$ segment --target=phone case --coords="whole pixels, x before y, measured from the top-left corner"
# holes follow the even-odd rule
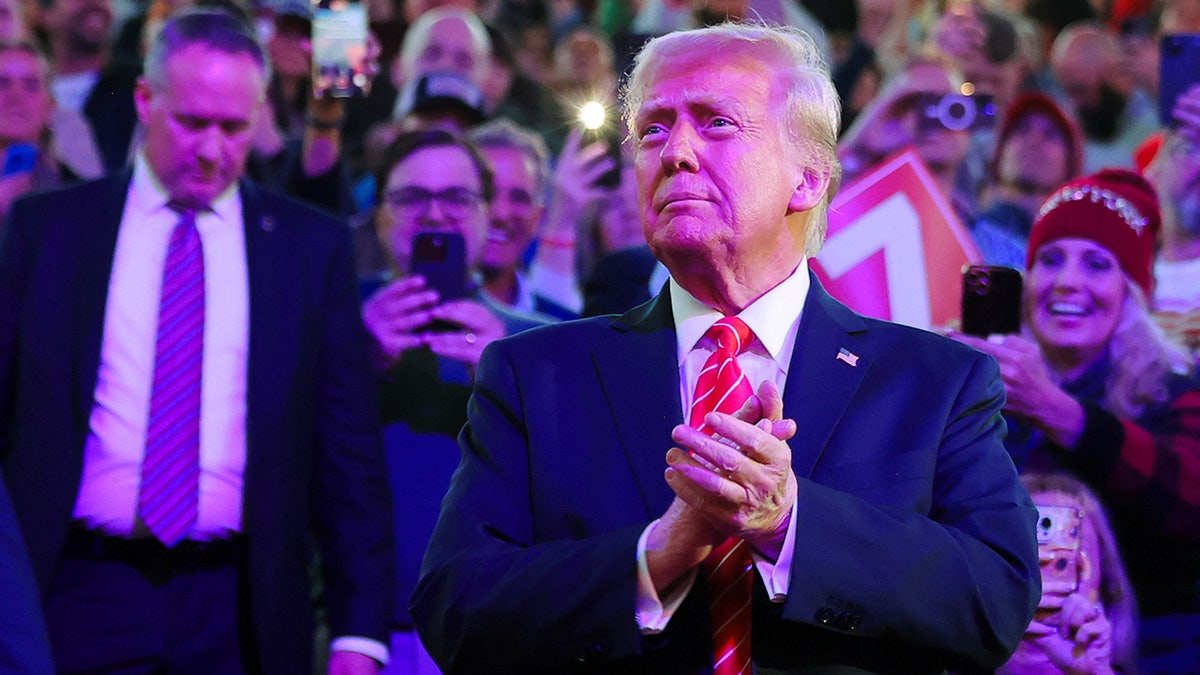
[[[1038,515],[1037,532],[1043,591],[1064,594],[1068,594],[1077,590],[1079,583],[1079,570],[1078,561],[1081,542],[1082,514],[1079,510],[1070,507],[1037,505]]]
[[[369,79],[365,72],[368,22],[365,7],[359,2],[350,2],[346,0],[314,0],[313,7],[312,34],[313,62],[313,89],[320,95],[328,94],[338,98],[364,94],[369,88]]]
[[[1160,120],[1164,127],[1176,127],[1172,112],[1179,96],[1192,86],[1200,81],[1200,35],[1192,34],[1175,34],[1163,36],[1160,41],[1160,67],[1159,108]]]
[[[466,284],[467,276],[465,256],[465,242],[461,234],[453,232],[420,232],[414,235],[411,262],[411,272],[425,278],[427,286],[437,291],[441,302],[460,299],[466,296]]]
[[[972,265],[964,269],[962,279],[962,331],[967,334],[983,337],[993,334],[1013,334],[1019,331],[1020,325],[1022,290],[1022,279],[1020,271],[1008,267],[985,265]]]

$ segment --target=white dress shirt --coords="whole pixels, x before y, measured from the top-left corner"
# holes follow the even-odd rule
[[[754,332],[755,339],[738,358],[738,363],[755,390],[763,381],[772,380],[783,392],[804,302],[810,286],[807,262],[805,258],[790,276],[736,315]],[[671,279],[669,289],[677,338],[680,373],[680,398],[683,412],[690,410],[697,380],[703,366],[716,347],[716,342],[703,336],[724,315],[702,303]],[[647,634],[661,632],[687,595],[695,581],[698,570],[694,569],[670,596],[660,598],[655,590],[646,561],[646,546],[649,535],[657,524],[657,519],[643,531],[637,547],[638,587],[636,603],[636,619],[641,630]],[[790,582],[790,566],[795,536],[796,513],[794,505],[779,560],[768,561],[752,549],[752,556],[770,598],[776,602],[784,602]]]
[[[84,455],[82,483],[73,514],[86,528],[121,537],[144,535],[144,530],[135,527],[155,357],[162,276],[168,243],[180,216],[168,207],[169,197],[140,154],[137,158],[118,233],[107,297],[99,368]],[[249,297],[241,200],[234,185],[215,199],[210,211],[198,215],[196,225],[202,242],[205,271],[205,326],[201,390],[199,507],[197,524],[188,538],[201,540],[223,538],[241,530],[243,473],[245,465],[246,372],[249,323]]]

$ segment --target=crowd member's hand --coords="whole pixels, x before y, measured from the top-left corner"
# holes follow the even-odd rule
[[[1064,673],[1083,675],[1107,675],[1112,673],[1112,627],[1102,606],[1081,593],[1073,593],[1065,597],[1057,595],[1044,595],[1039,606],[1039,614],[1050,611],[1044,619],[1031,621],[1024,638],[1025,649],[1033,648],[1045,656],[1048,661]]]
[[[1176,132],[1179,136],[1190,144],[1192,148],[1200,148],[1200,84],[1189,87],[1178,99],[1171,113],[1178,124]]]
[[[583,144],[582,134],[576,127],[569,132],[556,164],[553,175],[553,184],[554,194],[551,201],[561,201],[579,211],[596,202],[608,193],[604,188],[596,186],[596,182],[603,174],[616,166],[612,158],[606,156],[607,148],[603,143],[595,142]]]
[[[328,675],[373,675],[379,672],[380,664],[370,657],[360,653],[345,651],[335,651],[330,654],[328,670]]]
[[[426,288],[424,279],[418,276],[407,276],[390,282],[370,296],[363,304],[363,320],[371,340],[372,356],[376,366],[381,369],[387,369],[398,363],[403,352],[421,345],[423,337],[419,330],[432,320],[431,309],[437,303],[438,295],[435,291]]]
[[[434,319],[454,326],[453,330],[442,332],[426,332],[421,337],[423,344],[427,345],[435,354],[465,363],[473,370],[478,364],[483,349],[492,342],[505,336],[504,324],[482,304],[472,300],[459,300],[438,305],[430,309],[429,315]]]
[[[744,539],[768,559],[775,560],[779,556],[797,494],[797,482],[791,467],[791,451],[786,442],[796,431],[795,421],[782,419],[782,399],[774,383],[764,381],[753,400],[735,416],[711,412],[704,421],[720,438],[716,438],[687,425],[679,425],[673,431],[672,438],[678,445],[667,453],[669,485],[681,499],[698,511],[723,535]],[[753,420],[753,412],[762,414]]]
[[[1064,447],[1073,447],[1082,432],[1084,417],[1083,406],[1055,383],[1048,367],[1036,343],[1020,335],[991,336],[986,339],[954,332],[949,337],[993,356],[997,360],[1007,396],[1004,410],[1029,419],[1046,433],[1052,441]]]

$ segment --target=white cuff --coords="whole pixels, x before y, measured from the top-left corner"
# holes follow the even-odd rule
[[[369,638],[357,636],[344,636],[331,640],[330,651],[344,651],[362,654],[374,659],[382,665],[386,665],[389,659],[389,652],[387,646],[380,642]]]
[[[660,598],[655,590],[646,559],[646,547],[649,535],[660,521],[655,520],[646,527],[638,541],[637,553],[638,584],[637,589],[635,618],[639,627],[643,634],[656,634],[663,631],[688,594],[694,583],[698,573],[697,569],[691,570],[671,595],[665,598]]]
[[[785,601],[790,587],[790,574],[795,542],[798,506],[794,502],[788,527],[778,560],[773,562],[766,559],[751,547],[752,558],[765,586],[768,596],[772,602],[781,603]]]

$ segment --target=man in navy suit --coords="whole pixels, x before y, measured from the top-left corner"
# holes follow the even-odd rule
[[[147,134],[131,172],[18,202],[10,214],[0,267],[0,456],[39,587],[58,672],[312,673],[314,620],[308,568],[318,561],[331,639],[330,673],[372,673],[387,656],[391,564],[390,500],[347,228],[326,215],[240,180],[266,90],[267,60],[250,27],[222,11],[181,12],[163,25],[150,49],[134,103]],[[199,328],[177,330],[186,320]]]
[[[482,357],[461,442],[463,451],[410,604],[421,638],[447,673],[495,672],[690,673],[934,673],[991,669],[1006,661],[1033,614],[1040,592],[1033,509],[1001,444],[1003,392],[994,360],[935,335],[858,316],[827,295],[806,267],[823,240],[825,208],[836,184],[837,98],[811,39],[796,30],[728,25],[657,38],[640,54],[628,88],[627,117],[634,141],[642,223],[650,248],[672,275],[659,297],[626,314],[547,326],[491,344]],[[727,660],[712,637],[728,631],[711,608],[709,554],[732,541],[749,544],[748,569],[754,569],[746,661]],[[752,333],[735,363],[755,392],[736,414],[710,412],[701,419],[715,437],[684,424],[707,360],[724,347],[708,331],[718,321],[746,324]]]

